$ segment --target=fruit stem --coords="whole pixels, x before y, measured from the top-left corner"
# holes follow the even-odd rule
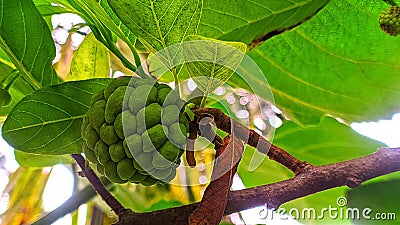
[[[173,67],[171,72],[173,73],[175,85],[175,89],[179,95],[179,97],[181,97],[180,88],[180,86],[178,78],[178,74],[176,70],[176,67]]]
[[[209,89],[207,89],[204,93],[203,97],[202,98],[201,105],[200,103],[200,108],[204,108],[206,103],[207,98],[209,94]]]

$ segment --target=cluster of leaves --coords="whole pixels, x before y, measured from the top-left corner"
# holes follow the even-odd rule
[[[398,59],[400,48],[398,40],[385,34],[380,30],[377,18],[386,5],[382,1],[298,0],[286,1],[240,0],[236,1],[186,0],[144,1],[110,0],[0,0],[0,79],[12,98],[11,104],[0,109],[0,121],[5,121],[2,127],[3,138],[15,149],[17,159],[23,166],[46,166],[58,163],[71,163],[70,157],[66,154],[80,153],[82,149],[82,138],[79,131],[93,93],[105,87],[109,82],[109,52],[117,56],[128,70],[135,71],[140,64],[138,49],[154,54],[166,47],[192,40],[215,40],[237,48],[248,55],[260,68],[265,76],[258,77],[251,71],[243,70],[233,73],[224,69],[211,74],[209,68],[216,65],[194,63],[171,69],[169,77],[156,73],[157,68],[149,67],[162,81],[178,83],[191,75],[205,94],[212,92],[207,87],[215,85],[204,85],[202,80],[195,80],[198,75],[209,77],[205,82],[212,82],[216,77],[232,87],[246,89],[277,105],[291,119],[276,131],[274,143],[301,159],[316,164],[324,164],[341,161],[368,154],[383,145],[354,133],[348,125],[353,122],[370,121],[387,118],[399,109],[400,89],[400,65]],[[70,73],[63,82],[51,65],[56,52],[49,27],[51,15],[67,12],[80,15],[91,29],[92,33],[75,53]],[[247,147],[242,162],[237,169],[247,188],[284,179],[291,176],[286,169],[270,161],[256,161],[257,153]],[[288,203],[294,207],[325,207],[335,201],[337,197],[345,194],[346,188],[338,188]],[[128,59],[117,46],[117,40],[121,40],[127,44],[133,55],[133,59]],[[167,55],[166,60],[172,63],[172,55]],[[147,76],[142,71],[136,75]],[[214,53],[223,58],[223,53]],[[339,118],[343,124],[332,118]]]

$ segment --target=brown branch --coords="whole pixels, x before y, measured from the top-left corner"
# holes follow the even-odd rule
[[[193,168],[197,165],[196,164],[194,153],[194,149],[195,141],[197,138],[198,137],[197,132],[197,128],[196,124],[198,124],[194,121],[190,121],[189,124],[189,137],[187,138],[186,147],[186,160],[189,166]]]
[[[230,134],[224,138],[220,148],[216,149],[215,160],[210,182],[205,191],[201,201],[198,206],[189,217],[189,224],[192,225],[206,224],[211,225],[219,224],[223,216],[227,204],[233,177],[233,175],[237,172],[237,168],[244,151],[244,146],[241,140],[235,138],[234,134]]]
[[[129,210],[123,207],[119,201],[113,196],[111,194],[106,188],[103,184],[99,178],[92,169],[86,166],[85,160],[81,154],[72,154],[72,156],[81,168],[83,173],[93,187],[94,189],[111,208],[117,215],[121,216],[124,212],[129,212],[130,214],[134,213]]]
[[[400,148],[393,149],[387,148],[381,148],[376,152],[367,156],[347,161],[323,166],[307,167],[304,172],[294,178],[279,182],[253,188],[230,192],[228,203],[224,215],[259,206],[266,206],[271,209],[276,209],[282,204],[289,201],[315,193],[329,189],[342,186],[347,186],[353,188],[370,179],[393,172],[400,171]],[[193,212],[199,203],[195,203],[189,205],[146,213],[132,214],[128,213],[120,217],[120,221],[116,224],[121,225],[136,224],[145,225],[161,224],[170,225],[179,225],[188,224],[188,217]]]
[[[284,150],[276,146],[269,142],[263,137],[253,130],[248,128],[237,121],[224,114],[221,110],[214,108],[198,108],[193,110],[194,113],[198,120],[202,120],[203,118],[211,116],[215,123],[216,127],[228,133],[235,133],[235,136],[251,146],[256,148],[260,152],[265,154],[269,156],[269,158],[278,162],[294,172],[295,174],[299,174],[312,165],[306,162],[299,160]],[[232,123],[234,128],[232,130]]]

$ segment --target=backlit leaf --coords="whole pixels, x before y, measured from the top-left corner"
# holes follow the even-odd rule
[[[274,32],[278,33],[304,22],[308,18],[313,15],[325,5],[327,4],[328,0],[267,0],[217,0],[204,0],[204,5],[201,20],[199,25],[198,34],[207,37],[223,40],[245,42],[243,43],[256,45],[265,38],[272,35]]]
[[[227,42],[214,39],[205,38],[200,36],[187,36],[189,37],[185,40],[190,42],[183,45],[183,49],[184,61],[190,61],[186,63],[188,72],[191,78],[193,78],[200,90],[207,94],[213,91],[218,87],[225,83],[233,74],[241,62],[246,51],[246,45],[239,42]]]
[[[15,158],[18,163],[20,166],[29,167],[43,167],[52,166],[58,164],[71,164],[75,162],[71,156],[69,155],[41,155],[23,152],[21,151],[15,150]]]
[[[243,87],[239,79],[254,80],[260,87],[271,88],[274,95],[276,104],[295,121],[304,125],[318,123],[320,117],[327,114],[343,119],[346,123],[371,120],[377,120],[386,118],[399,111],[400,105],[400,64],[399,57],[400,47],[398,38],[394,38],[382,32],[378,24],[378,16],[386,6],[383,1],[331,0],[318,14],[302,25],[266,41],[264,44],[247,54],[259,65],[269,83],[267,84],[250,73],[243,73],[241,77],[233,76],[230,81],[232,85]],[[259,92],[258,95],[265,97],[263,92]]]
[[[174,44],[181,43],[185,37],[192,34],[196,34],[202,8],[202,0],[170,0],[158,1],[152,0],[148,1],[142,0],[137,1],[123,0],[108,0],[109,4],[121,20],[133,33],[137,35],[139,39],[147,48],[153,52],[163,49]]]
[[[92,78],[105,78],[110,77],[110,59],[108,49],[101,43],[95,38],[93,34],[89,34],[82,43],[74,54],[71,64],[70,74],[66,77],[68,81],[80,80]]]

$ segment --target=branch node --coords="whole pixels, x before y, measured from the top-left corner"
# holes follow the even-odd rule
[[[211,124],[219,129],[228,133],[235,133],[235,136],[249,145],[255,148],[260,152],[269,156],[269,158],[278,162],[284,166],[291,170],[297,175],[303,172],[312,167],[312,165],[306,162],[302,162],[284,150],[276,146],[269,142],[263,137],[253,130],[248,128],[237,121],[224,114],[222,110],[214,108],[196,108],[192,110],[198,122],[204,119],[204,120],[200,126],[200,135],[205,136],[210,136],[210,132],[201,132],[201,129],[208,128],[204,130],[209,131]],[[207,138],[212,141],[211,137]]]
[[[356,177],[350,177],[348,178],[347,179],[346,187],[347,185],[350,188],[355,188],[359,186],[362,182],[363,181]]]
[[[303,161],[298,164],[297,164],[293,170],[296,176],[305,172],[314,167],[313,165],[305,161]]]

